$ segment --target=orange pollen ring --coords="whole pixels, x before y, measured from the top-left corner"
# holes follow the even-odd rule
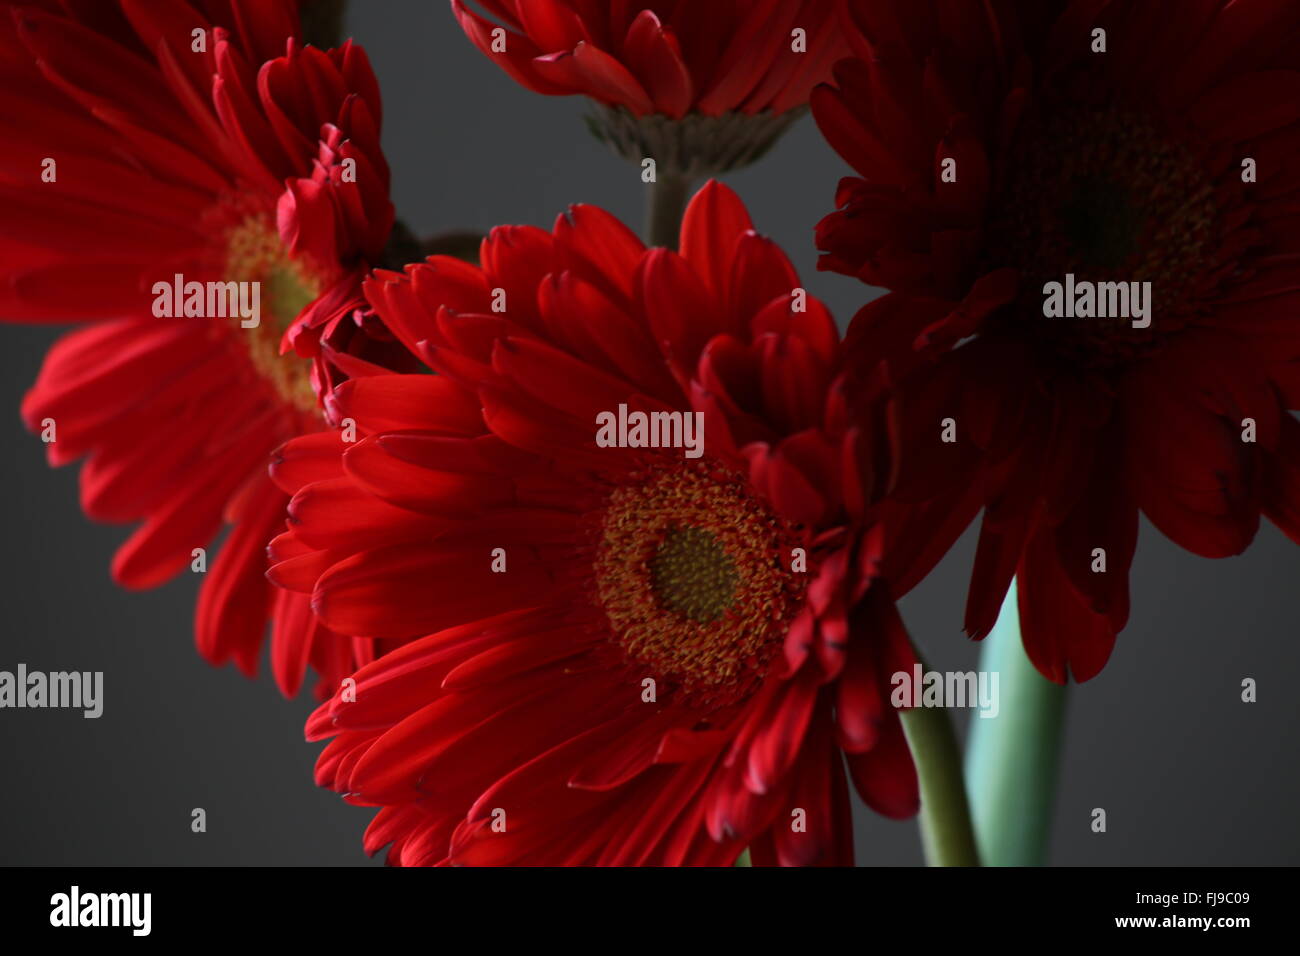
[[[321,295],[325,283],[319,272],[304,262],[291,257],[282,242],[270,216],[263,214],[246,216],[225,234],[224,276],[227,281],[260,282],[261,320],[256,327],[244,328],[235,320],[231,331],[245,347],[255,370],[286,403],[303,412],[313,413],[318,403],[310,379],[311,361],[292,354],[280,355],[280,344],[284,333],[303,308]]]
[[[692,699],[716,703],[740,700],[762,679],[801,602],[805,577],[788,571],[794,540],[793,530],[751,495],[742,477],[700,465],[674,463],[613,491],[603,512],[595,563],[596,596],[628,664],[641,675],[679,687]]]

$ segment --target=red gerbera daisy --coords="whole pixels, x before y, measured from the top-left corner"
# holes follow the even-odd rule
[[[1,317],[27,321],[98,320],[56,343],[22,409],[31,429],[55,428],[48,458],[56,465],[86,457],[81,481],[83,510],[97,520],[143,523],[115,556],[113,577],[126,588],[151,588],[190,565],[227,520],[234,526],[219,556],[206,572],[197,613],[197,642],[206,658],[254,671],[269,616],[275,620],[272,667],[283,692],[295,694],[309,660],[333,685],[356,665],[346,641],[315,641],[307,604],[266,584],[264,546],[282,520],[286,497],[265,477],[268,454],[290,436],[322,427],[315,391],[404,349],[359,332],[361,278],[382,253],[393,219],[379,137],[379,91],[363,51],[351,44],[328,52],[298,45],[295,4],[217,0],[192,4],[120,0],[74,16],[57,3],[4,3],[0,13],[1,111],[8,134],[0,163]],[[155,283],[172,284],[177,273],[187,282],[260,282],[261,323],[239,318],[157,317]],[[309,358],[282,354],[282,336],[291,341]]]
[[[391,861],[403,864],[729,864],[748,845],[757,863],[849,863],[853,852],[845,766],[868,805],[894,817],[917,810],[917,781],[896,714],[886,703],[890,676],[915,661],[887,591],[873,580],[880,555],[862,478],[874,468],[873,447],[847,420],[834,365],[838,336],[827,309],[804,294],[784,253],[756,234],[737,196],[712,182],[693,199],[681,230],[681,253],[645,247],[629,230],[598,208],[575,206],[549,233],[530,227],[498,227],[483,244],[480,268],[444,257],[368,280],[366,296],[396,334],[440,374],[375,376],[347,382],[330,398],[339,417],[356,423],[356,444],[325,433],[289,443],[274,474],[293,497],[291,530],[272,543],[276,583],[309,592],[324,624],[342,633],[414,640],[367,666],[309,722],[309,738],[334,737],[318,762],[318,779],[358,803],[383,806],[366,839],[370,853],[392,842]]]
[[[841,183],[837,211],[820,224],[821,265],[896,290],[857,315],[845,346],[861,362],[894,355],[900,499],[930,502],[930,519],[946,521],[945,543],[985,507],[966,615],[966,630],[977,639],[989,631],[1013,575],[1020,577],[1019,610],[1028,655],[1052,680],[1087,679],[1101,670],[1129,613],[1128,570],[1136,542],[1139,510],[1176,543],[1204,557],[1235,555],[1251,543],[1262,512],[1293,538],[1300,538],[1300,425],[1286,410],[1300,407],[1300,70],[1300,6],[1265,1],[948,3],[851,2],[862,57],[837,66],[836,84],[814,93],[813,111],[828,139],[862,177]],[[1102,311],[1084,295],[1106,295],[1110,318],[1051,318],[1053,282],[1079,289],[1080,311]]]
[[[479,0],[478,4],[498,23],[473,11],[463,0],[452,0],[453,9],[470,39],[518,82],[537,93],[556,95],[584,94],[600,104],[592,127],[620,153],[637,161],[649,155],[683,175],[702,175],[736,168],[760,156],[806,106],[810,90],[828,77],[832,63],[848,50],[834,16],[841,0],[731,0],[601,4],[575,0]]]

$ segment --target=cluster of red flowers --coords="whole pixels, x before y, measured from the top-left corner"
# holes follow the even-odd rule
[[[309,665],[320,675],[309,739],[327,739],[316,781],[378,811],[365,843],[397,864],[729,864],[748,849],[754,864],[851,864],[850,786],[875,812],[905,818],[918,810],[918,782],[889,682],[917,662],[895,605],[983,512],[965,619],[972,638],[988,634],[1014,577],[1029,659],[1055,682],[1098,674],[1126,621],[1139,512],[1181,547],[1212,558],[1242,552],[1264,515],[1300,542],[1300,279],[1300,7],[1261,0],[989,0],[742,0],[603,4],[577,0],[451,0],[452,14],[488,59],[535,93],[587,95],[597,108],[672,130],[707,118],[673,148],[729,134],[728,117],[788,122],[809,106],[825,138],[853,168],[816,233],[822,266],[889,290],[855,315],[845,337],[729,187],[710,181],[688,202],[675,248],[651,248],[600,208],[573,205],[550,230],[502,225],[485,238],[475,262],[439,255],[408,263],[389,199],[378,84],[358,45],[321,49],[304,41],[294,0],[20,0],[0,3],[0,113],[10,134],[0,160],[0,319],[84,324],[53,346],[22,409],[30,428],[56,423],[51,465],[81,460],[82,509],[96,520],[139,523],[112,563],[122,586],[148,589],[174,576],[231,526],[203,581],[194,627],[201,654],[255,672],[269,626],[271,671],[284,695],[297,695]],[[1156,291],[1154,322],[1046,320],[1040,288],[1069,274],[1094,283],[1141,282]],[[599,440],[594,423],[610,412],[698,436],[699,443]],[[260,314],[209,313],[212,294],[248,284],[260,290]],[[160,313],[154,299],[174,284],[197,297]]]

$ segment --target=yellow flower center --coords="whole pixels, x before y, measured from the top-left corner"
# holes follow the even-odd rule
[[[226,236],[225,277],[227,281],[260,283],[261,320],[256,327],[244,328],[235,320],[234,334],[240,337],[256,370],[288,404],[304,412],[313,412],[317,406],[317,399],[310,380],[311,361],[292,354],[280,355],[280,344],[284,333],[301,311],[322,294],[324,284],[320,274],[306,263],[289,257],[269,214],[247,216],[230,229]]]
[[[614,490],[605,504],[595,562],[596,594],[627,662],[656,680],[677,687],[696,702],[715,705],[742,699],[761,681],[800,603],[805,575],[791,573],[793,531],[748,492],[744,478],[701,464],[672,463]]]

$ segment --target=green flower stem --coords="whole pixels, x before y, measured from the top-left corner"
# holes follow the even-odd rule
[[[921,804],[920,822],[926,861],[930,866],[979,866],[979,860],[962,776],[960,751],[948,712],[942,708],[917,707],[901,711],[902,724],[919,776]]]
[[[733,864],[734,867],[752,867],[751,857],[749,849],[747,847],[740,855]]]
[[[980,670],[999,674],[999,707],[997,717],[973,717],[968,743],[967,780],[981,858],[990,866],[1039,866],[1045,863],[1057,778],[1067,690],[1041,676],[1026,656],[1021,639],[1015,581],[1012,583],[994,629],[984,640]]]
[[[648,184],[648,200],[646,225],[648,245],[677,250],[681,224],[692,184],[690,177],[673,175],[660,175],[654,183]]]

